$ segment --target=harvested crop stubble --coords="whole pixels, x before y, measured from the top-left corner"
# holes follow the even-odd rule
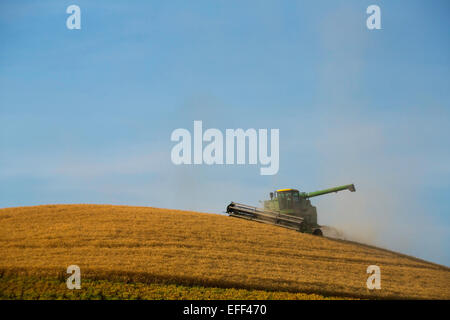
[[[266,291],[260,290],[251,290],[228,288],[190,286],[183,286],[172,284],[161,284],[153,283],[149,284],[116,282],[107,280],[84,280],[81,290],[68,290],[65,281],[49,277],[38,278],[34,277],[11,276],[0,278],[0,299],[19,299],[23,300],[40,299],[89,299],[93,300],[108,299],[122,299],[179,300],[185,299],[196,300],[257,300],[261,299],[268,300],[277,300],[281,299],[286,300],[328,300],[341,299],[336,297],[325,297],[314,294]]]

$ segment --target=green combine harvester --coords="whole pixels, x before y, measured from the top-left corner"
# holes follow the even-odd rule
[[[323,236],[322,226],[318,225],[317,220],[317,212],[316,207],[312,205],[309,199],[320,195],[347,190],[355,193],[355,188],[354,184],[350,184],[342,186],[308,193],[299,191],[295,189],[281,189],[270,193],[270,200],[265,200],[263,209],[238,203],[232,202],[227,206],[227,212],[229,216],[241,218],[279,226],[292,229],[302,232]]]

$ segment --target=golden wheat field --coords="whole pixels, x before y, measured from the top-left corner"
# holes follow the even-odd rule
[[[0,209],[0,298],[64,298],[211,299],[304,299],[341,298],[401,298],[450,299],[450,268],[374,247],[309,235],[286,229],[220,215],[157,208],[103,205],[44,205],[38,206]],[[82,290],[69,290],[65,288],[66,268],[74,264],[81,268]],[[381,290],[368,290],[366,286],[368,265],[378,265],[381,269]]]

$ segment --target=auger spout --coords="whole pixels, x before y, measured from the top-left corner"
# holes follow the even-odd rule
[[[337,192],[345,190],[350,190],[348,191],[355,192],[356,190],[354,184],[350,184],[342,186],[326,189],[322,190],[313,192],[306,193],[302,193],[302,197],[303,196],[306,198],[310,198],[326,194],[330,193]]]

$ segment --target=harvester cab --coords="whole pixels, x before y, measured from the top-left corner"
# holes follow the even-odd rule
[[[258,208],[232,202],[227,208],[227,213],[231,216],[277,225],[317,235],[323,235],[321,227],[317,222],[317,212],[316,207],[311,204],[310,198],[330,193],[346,190],[354,192],[356,187],[352,184],[342,186],[313,192],[308,193],[300,191],[296,189],[279,189],[274,192],[270,192],[270,200],[265,200],[263,209]]]
[[[294,189],[279,189],[274,192],[271,200],[264,200],[264,209],[266,210],[275,211],[290,215],[298,216],[305,219],[306,223],[313,225],[317,224],[317,215],[316,208],[312,206],[310,200],[303,196],[301,194],[298,190]]]

